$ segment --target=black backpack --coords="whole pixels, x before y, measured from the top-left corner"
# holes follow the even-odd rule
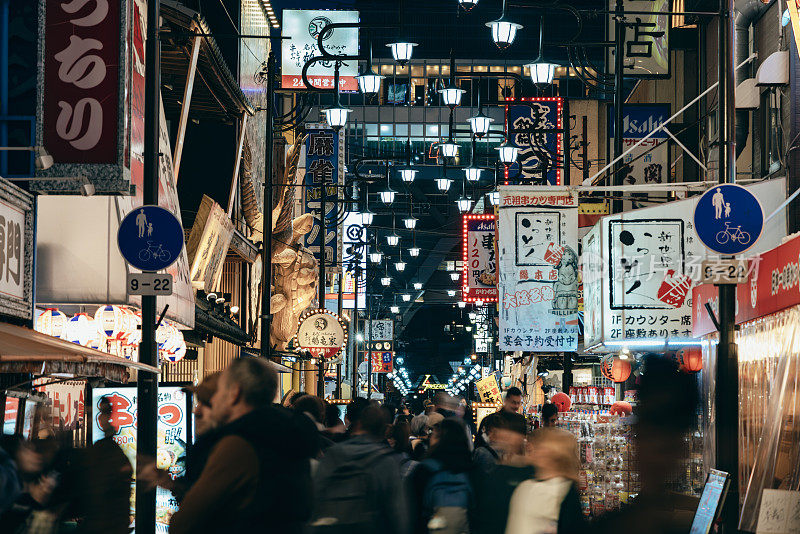
[[[357,534],[378,532],[378,502],[371,469],[375,459],[385,453],[381,450],[371,457],[355,462],[346,462],[336,466],[324,485],[314,489],[316,497],[314,516],[310,524],[312,534],[337,534],[342,533]]]

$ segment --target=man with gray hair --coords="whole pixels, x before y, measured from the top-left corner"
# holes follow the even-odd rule
[[[278,375],[269,362],[257,358],[243,357],[233,361],[220,377],[217,390],[211,400],[211,416],[219,426],[215,433],[216,441],[197,481],[188,491],[170,524],[170,534],[267,531],[293,534],[301,532],[311,510],[311,491],[309,459],[317,455],[316,429],[308,418],[273,404],[278,391]]]

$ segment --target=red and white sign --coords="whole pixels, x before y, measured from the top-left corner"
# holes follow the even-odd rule
[[[492,214],[469,214],[463,216],[463,225],[462,229],[463,245],[462,299],[466,302],[473,302],[480,300],[487,302],[497,302],[498,298],[497,281],[496,217]]]
[[[750,260],[748,282],[736,286],[736,311],[735,320],[737,324],[772,314],[800,303],[800,237],[796,237]],[[719,317],[718,296],[718,288],[708,283],[694,287],[692,295],[693,309],[693,335],[697,337],[712,333],[715,329],[704,304],[709,303],[716,316]]]
[[[112,164],[117,161],[119,93],[120,2],[112,0],[97,0],[93,2],[78,1],[68,2],[46,1],[45,24],[44,91],[43,114],[43,143],[57,163]]]
[[[52,413],[53,423],[57,428],[74,429],[79,428],[84,415],[85,405],[84,406],[85,381],[79,380],[60,382],[50,384],[51,379],[43,378],[34,381],[35,390],[46,395],[52,401]]]
[[[316,357],[324,359],[330,359],[337,355],[347,343],[347,331],[344,321],[336,314],[327,310],[319,309],[305,313],[300,319],[296,339],[300,348],[309,352]]]
[[[389,373],[393,372],[393,361],[394,353],[386,351],[371,351],[372,369],[372,373]]]

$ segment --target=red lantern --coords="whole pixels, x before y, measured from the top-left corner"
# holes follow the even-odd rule
[[[623,401],[617,401],[612,404],[610,410],[610,414],[615,415],[626,416],[632,414],[632,407],[630,403]]]
[[[689,347],[687,348],[682,348],[677,352],[676,357],[679,368],[684,372],[695,373],[703,369],[703,365],[702,350],[698,347]]]
[[[571,406],[571,401],[570,397],[566,394],[562,392],[557,392],[551,399],[551,403],[558,407],[558,412],[568,412]]]
[[[614,355],[609,355],[601,361],[601,371],[604,376],[616,383],[621,383],[626,381],[630,377],[631,371],[631,364],[629,360],[624,360]]]

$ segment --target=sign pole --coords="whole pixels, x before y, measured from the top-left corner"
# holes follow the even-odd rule
[[[372,381],[372,335],[371,302],[369,291],[369,285],[367,284],[365,291],[367,316],[365,324],[368,326],[368,341],[366,353],[367,353],[367,400],[371,399],[372,391],[371,392]],[[369,278],[369,262],[367,265],[367,281]]]
[[[623,185],[622,169],[624,164],[621,158],[623,151],[623,134],[624,78],[624,48],[625,30],[623,4],[623,0],[616,0],[614,13],[615,21],[615,65],[614,120],[614,156],[618,159],[614,166],[613,177],[609,184],[618,185]],[[622,201],[615,199],[612,203],[612,213],[618,213],[623,211]],[[621,196],[621,193],[615,193],[615,196]]]
[[[274,93],[275,57],[270,42],[270,51],[268,56],[267,73],[266,138],[265,171],[263,232],[262,241],[261,317],[261,357],[268,358],[272,357],[270,340],[271,320],[271,294],[272,266],[271,258],[272,246],[272,236],[273,172],[273,154],[274,134],[273,115]]]
[[[160,0],[149,0],[147,10],[147,32],[145,44],[145,112],[143,190],[143,205],[158,205],[159,173],[160,105],[160,47],[159,38]],[[137,378],[138,413],[137,430],[137,458],[156,459],[157,424],[157,397],[158,375],[139,371]],[[139,363],[158,367],[157,348],[155,337],[156,309],[156,295],[143,295],[141,299],[142,305],[142,337],[139,349]],[[136,483],[136,504],[135,509],[137,534],[151,534],[155,532],[155,489]]]
[[[730,479],[729,494],[724,504],[721,516],[724,532],[737,532],[739,512],[738,445],[738,357],[735,339],[735,308],[736,286],[731,284],[719,285],[720,334],[717,355],[715,399],[716,405],[716,464],[718,469],[729,473]],[[733,17],[733,0],[720,0],[719,12],[718,59],[719,86],[718,95],[719,169],[719,183],[735,183],[734,98]]]

